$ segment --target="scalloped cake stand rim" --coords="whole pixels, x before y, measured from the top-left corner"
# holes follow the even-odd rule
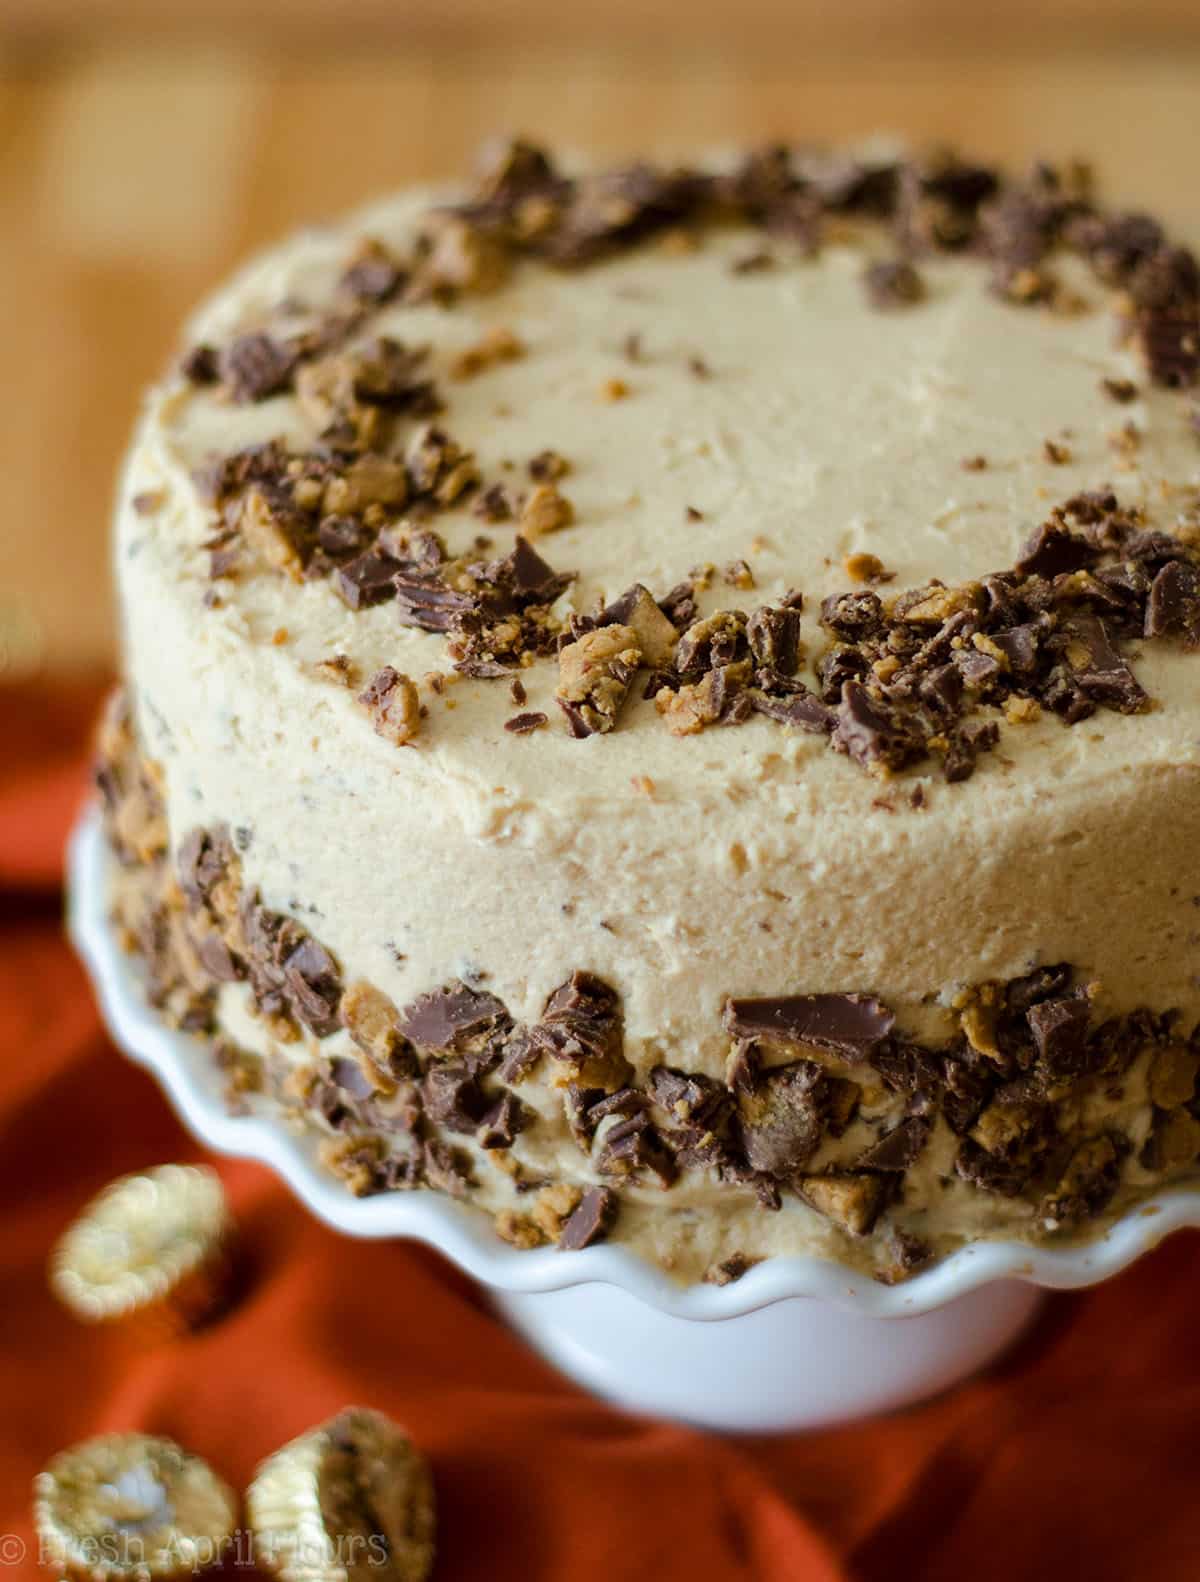
[[[435,1248],[479,1282],[505,1294],[534,1294],[594,1283],[616,1287],[666,1315],[702,1320],[731,1319],[795,1297],[817,1298],[873,1318],[927,1314],[994,1281],[1016,1280],[1051,1289],[1075,1289],[1099,1282],[1121,1271],[1177,1229],[1200,1226],[1200,1187],[1172,1187],[1150,1197],[1087,1244],[1039,1248],[1015,1242],[981,1242],[963,1247],[901,1285],[887,1286],[835,1263],[810,1256],[772,1257],[755,1266],[733,1284],[683,1286],[627,1248],[609,1242],[576,1252],[515,1249],[499,1240],[480,1211],[432,1192],[392,1193],[358,1199],[320,1169],[312,1142],[264,1115],[230,1115],[224,1103],[221,1080],[201,1039],[167,1027],[143,999],[138,963],[120,949],[111,926],[107,896],[112,862],[96,807],[84,810],[69,840],[67,923],[70,938],[88,970],[106,1023],[119,1048],[154,1075],[193,1136],[218,1153],[258,1161],[274,1169],[314,1215],[341,1232],[364,1238],[408,1238]]]

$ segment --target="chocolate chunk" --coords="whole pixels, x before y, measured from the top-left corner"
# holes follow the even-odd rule
[[[576,1080],[587,1085],[601,1085],[608,1091],[615,1091],[626,1083],[630,1071],[623,1055],[623,1034],[619,998],[613,988],[591,973],[578,971],[549,995],[540,1020],[529,1032],[535,1048],[574,1068]]]
[[[473,1133],[483,1120],[488,1104],[475,1076],[465,1065],[438,1063],[428,1069],[421,1085],[425,1113],[433,1123],[459,1133]]]
[[[496,608],[513,608],[534,601],[543,588],[551,588],[557,585],[556,574],[526,539],[518,533],[514,541],[514,547],[507,555],[487,562],[476,563],[470,567],[473,576],[490,590],[492,601]]]
[[[325,1037],[339,1028],[338,1007],[341,995],[341,979],[337,966],[329,952],[313,938],[307,936],[287,957],[283,964],[284,979],[289,997],[299,1019],[319,1037]]]
[[[478,197],[485,202],[508,206],[535,195],[544,197],[562,187],[561,178],[546,151],[522,138],[499,138],[488,143],[482,151],[478,166]]]
[[[824,1077],[820,1067],[813,1062],[802,1061],[767,1072],[751,1093],[739,1097],[738,1106],[745,1157],[753,1170],[779,1177],[788,1177],[804,1167],[818,1147],[822,1137],[825,1102]]]
[[[199,343],[190,349],[182,359],[179,366],[181,375],[194,385],[204,386],[216,383],[220,376],[217,351],[211,344]]]
[[[1117,497],[1109,488],[1081,492],[1069,498],[1063,505],[1059,514],[1063,517],[1073,518],[1078,524],[1088,527],[1103,528],[1111,517],[1120,515]]]
[[[921,1094],[935,1100],[939,1098],[943,1084],[942,1066],[935,1053],[919,1045],[889,1038],[869,1055],[869,1063],[889,1089],[910,1096]]]
[[[1050,521],[1040,525],[1028,539],[1015,565],[1015,570],[1022,576],[1039,576],[1048,578],[1082,569],[1092,565],[1100,553],[1092,543],[1056,522]]]
[[[756,249],[737,258],[730,265],[730,272],[736,275],[746,275],[770,270],[774,266],[775,260],[773,255],[765,249]]]
[[[649,1174],[664,1188],[672,1184],[677,1176],[677,1166],[641,1105],[639,1094],[639,1106],[633,1114],[623,1115],[604,1131],[601,1143],[595,1155],[596,1168],[604,1175],[625,1180],[640,1179]],[[588,1120],[596,1125],[601,1118],[601,1102],[590,1109]]]
[[[400,1012],[400,1031],[413,1043],[423,1048],[447,1050],[496,1031],[506,1031],[512,1024],[503,1003],[491,994],[473,989],[460,981],[456,981],[421,997]]]
[[[374,306],[382,306],[395,296],[404,283],[405,275],[396,261],[378,241],[369,240],[364,243],[343,273],[339,281],[339,288],[357,301]]]
[[[883,608],[878,595],[868,591],[830,595],[821,602],[820,623],[834,635],[851,643],[881,633],[884,626]]]
[[[1102,388],[1112,399],[1120,404],[1127,404],[1137,399],[1139,394],[1138,387],[1131,380],[1109,378],[1105,377],[1101,382]]]
[[[470,1162],[463,1154],[439,1139],[425,1141],[422,1148],[422,1168],[425,1182],[435,1190],[439,1190],[454,1198],[463,1199],[472,1183]]]
[[[247,447],[227,457],[213,456],[207,462],[193,470],[192,477],[203,500],[216,507],[223,504],[253,483],[281,486],[286,478],[290,457],[280,441],[270,441],[258,445]]]
[[[821,684],[821,696],[827,704],[838,704],[841,700],[841,691],[848,680],[860,680],[872,668],[870,659],[849,644],[839,644],[822,654],[816,664],[817,678]]]
[[[1166,238],[1161,225],[1149,215],[1135,213],[1110,215],[1088,215],[1070,225],[1068,236],[1071,244],[1086,253],[1100,278],[1110,284],[1123,285],[1141,264],[1155,255],[1164,246]]]
[[[784,143],[774,143],[748,153],[733,172],[720,178],[718,196],[754,219],[761,219],[771,207],[801,189],[801,183],[792,165],[792,151]]]
[[[1059,1225],[1073,1225],[1096,1217],[1108,1207],[1118,1187],[1124,1158],[1129,1151],[1129,1140],[1119,1134],[1108,1133],[1087,1139],[1075,1148],[1057,1184],[1042,1202],[1040,1209],[1042,1217]]]
[[[1182,637],[1189,648],[1200,646],[1200,571],[1191,563],[1179,560],[1170,560],[1158,571],[1151,586],[1146,609],[1144,630],[1146,638],[1167,637]]]
[[[889,1226],[884,1239],[884,1249],[889,1259],[888,1268],[879,1276],[885,1283],[897,1283],[930,1263],[935,1255],[935,1250],[929,1242],[896,1226]]]
[[[957,1135],[965,1136],[977,1119],[991,1097],[996,1085],[996,1076],[986,1061],[978,1060],[972,1063],[954,1051],[943,1059],[942,1075],[945,1086],[941,1101],[942,1113],[951,1130]]]
[[[214,931],[206,931],[193,941],[196,952],[206,971],[219,982],[235,982],[244,975],[239,963],[221,935]]]
[[[1105,704],[1124,713],[1135,713],[1144,710],[1150,700],[1127,664],[1110,642],[1104,623],[1097,617],[1080,613],[1065,625],[1071,640],[1066,651],[1079,687],[1086,697]]]
[[[666,1121],[658,1130],[679,1164],[687,1167],[714,1168],[720,1173],[738,1167],[739,1145],[735,1130],[735,1111],[730,1091],[725,1085],[699,1073],[688,1073],[665,1067],[655,1067],[650,1074],[650,1088],[655,1101],[665,1113]],[[754,1084],[747,1084],[743,1091],[750,1091]]]
[[[483,491],[476,500],[472,508],[474,514],[491,523],[498,523],[511,520],[514,514],[513,504],[508,492],[503,484],[496,482]]]
[[[549,448],[531,458],[527,465],[529,476],[536,482],[557,482],[570,473],[570,465],[564,457]]]
[[[970,778],[976,767],[980,753],[993,750],[999,742],[999,727],[995,721],[973,721],[967,720],[949,731],[943,761],[943,776],[948,784],[960,783]]]
[[[831,734],[837,719],[836,713],[806,688],[799,684],[794,684],[785,692],[772,693],[758,688],[751,688],[746,694],[754,711],[783,724],[814,734]]]
[[[1200,376],[1200,266],[1189,249],[1165,246],[1144,260],[1135,271],[1128,287],[1133,301],[1135,328],[1150,376],[1159,385],[1179,387],[1193,385]]]
[[[523,1028],[515,1028],[501,1049],[496,1073],[504,1083],[514,1084],[524,1080],[540,1057],[542,1051],[534,1043],[528,1031]]]
[[[477,609],[477,600],[472,596],[449,587],[438,574],[403,570],[393,576],[399,620],[401,624],[435,632],[449,632],[467,613]]]
[[[515,1095],[506,1091],[484,1114],[477,1133],[477,1140],[485,1150],[502,1150],[510,1148],[516,1137],[530,1122],[533,1113],[526,1108]]]
[[[263,332],[256,332],[238,337],[221,354],[219,362],[220,374],[236,402],[259,402],[290,388],[298,360],[295,348]]]
[[[605,1096],[604,1089],[595,1087],[585,1087],[576,1082],[569,1082],[563,1094],[564,1114],[573,1137],[580,1148],[586,1152],[590,1149],[596,1122],[591,1115],[595,1104]]]
[[[587,1102],[587,1115],[589,1124],[593,1129],[604,1117],[615,1116],[627,1119],[633,1115],[648,1110],[650,1098],[643,1090],[627,1085],[612,1093],[605,1093],[601,1090],[594,1090]]]
[[[895,1015],[878,1000],[867,995],[852,993],[727,1000],[723,1013],[725,1026],[734,1037],[746,1039],[769,1036],[788,1042],[808,1044],[828,1049],[852,1061],[866,1060],[892,1030]]]
[[[209,553],[209,577],[214,581],[234,575],[241,558],[243,540],[235,528],[221,529],[202,545]],[[216,590],[209,590],[212,595]]]
[[[995,657],[985,651],[972,648],[963,648],[955,652],[954,661],[965,687],[976,692],[984,692],[988,683],[1001,674],[1001,665]]]
[[[839,212],[888,217],[894,210],[898,192],[900,168],[892,161],[870,161],[837,151],[821,150],[798,151],[792,158],[798,173],[810,190],[819,196],[824,206]]]
[[[720,669],[748,657],[747,619],[743,612],[736,610],[718,610],[709,616],[694,622],[684,631],[675,652],[675,671],[686,681],[699,681],[710,671]]]
[[[318,545],[325,554],[336,559],[357,555],[367,547],[370,535],[360,517],[345,515],[328,515],[321,520],[318,529]]]
[[[375,1087],[357,1060],[349,1057],[339,1056],[333,1058],[330,1063],[330,1073],[333,1083],[355,1100],[368,1100],[374,1095]]]
[[[676,1120],[690,1122],[701,1122],[711,1117],[726,1099],[725,1091],[721,1084],[700,1074],[692,1074],[669,1067],[660,1065],[653,1068],[649,1075],[649,1087],[654,1100]]]
[[[914,305],[925,299],[925,287],[920,275],[910,263],[902,260],[881,261],[870,265],[864,273],[863,280],[869,301],[873,307],[884,310]]]
[[[919,680],[917,689],[920,699],[938,714],[952,717],[958,713],[963,699],[964,677],[961,668],[952,662],[934,667]]]
[[[1039,694],[1042,703],[1053,712],[1060,716],[1067,725],[1074,725],[1091,716],[1095,711],[1095,703],[1086,696],[1074,675],[1069,673],[1066,666],[1057,665],[1049,672],[1041,686]]]
[[[195,827],[185,837],[179,848],[176,865],[181,887],[188,902],[197,907],[206,904],[214,888],[224,876],[233,854],[226,830],[212,831]]]
[[[750,1257],[741,1252],[735,1252],[728,1257],[712,1265],[706,1272],[704,1278],[706,1283],[723,1286],[740,1280],[748,1270],[761,1260],[757,1258]]]
[[[733,1181],[739,1185],[752,1185],[760,1207],[769,1212],[779,1212],[782,1207],[782,1196],[779,1184],[766,1175],[756,1175],[746,1167],[745,1173],[723,1173],[720,1179]]]
[[[1011,1197],[1019,1195],[1037,1172],[1057,1135],[1053,1110],[1049,1105],[1021,1099],[1010,1103],[1002,1089],[981,1113],[961,1145],[955,1159],[955,1170],[961,1177],[984,1190]]]
[[[695,596],[696,584],[689,579],[676,584],[659,602],[659,607],[677,629],[686,629],[695,622],[698,612]]]
[[[516,715],[505,721],[504,728],[507,732],[515,734],[529,734],[547,723],[549,717],[543,712],[531,711]]]
[[[402,563],[376,548],[370,550],[337,569],[333,579],[335,588],[349,607],[355,611],[388,601],[396,596],[396,576],[403,570]]]
[[[1146,567],[1157,569],[1181,553],[1181,542],[1169,534],[1160,531],[1142,530],[1128,535],[1121,533],[1117,546],[1128,559]]]
[[[243,895],[237,912],[246,944],[247,962],[256,1005],[263,1014],[293,1019],[294,1009],[282,967],[289,954],[307,937],[299,925],[262,905],[255,891]]]
[[[917,724],[892,705],[871,696],[863,685],[855,681],[847,681],[843,686],[836,722],[831,738],[835,749],[849,756],[864,769],[877,764],[887,769],[898,769],[921,755],[924,750],[924,739]]]
[[[764,605],[752,611],[746,626],[746,637],[756,665],[786,677],[793,677],[798,666],[801,616],[798,608],[777,608]]]
[[[981,216],[986,250],[996,262],[999,281],[1006,282],[1022,271],[1033,273],[1041,263],[1053,240],[1057,217],[1054,205],[1041,192],[1014,186],[1004,191],[985,207]]]
[[[920,1154],[930,1136],[931,1122],[927,1117],[915,1116],[901,1122],[864,1151],[854,1162],[854,1170],[874,1170],[886,1172],[904,1172]]]
[[[923,193],[944,199],[960,210],[974,210],[997,190],[999,182],[996,172],[988,167],[966,161],[950,151],[939,151],[916,166],[914,170]]]
[[[1040,1061],[1055,1080],[1078,1075],[1086,1069],[1086,1049],[1090,1018],[1088,1001],[1080,996],[1044,1000],[1029,1009],[1027,1018]]]
[[[464,657],[457,659],[454,666],[455,672],[477,679],[494,679],[511,675],[512,662],[479,657],[467,651]]]
[[[618,1204],[616,1193],[605,1187],[595,1187],[586,1189],[577,1206],[564,1223],[560,1231],[558,1245],[562,1250],[580,1250],[607,1237],[615,1222]]]
[[[1038,654],[1040,630],[1034,622],[991,633],[990,641],[1003,652],[1009,663],[1010,670],[1014,677],[1021,679],[1029,677],[1035,672]]]

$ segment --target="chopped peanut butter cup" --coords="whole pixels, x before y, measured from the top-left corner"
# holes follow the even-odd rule
[[[233,1538],[238,1509],[236,1496],[203,1461],[168,1439],[136,1433],[114,1433],[97,1437],[59,1453],[34,1480],[34,1524],[44,1564],[60,1574],[86,1582],[126,1579],[136,1582],[194,1576],[220,1563]]]
[[[56,1296],[80,1318],[93,1323],[120,1322],[135,1325],[140,1333],[164,1338],[204,1322],[217,1309],[227,1292],[233,1227],[219,1177],[207,1168],[166,1164],[144,1174],[131,1175],[113,1182],[93,1200],[60,1240],[52,1256],[50,1280]]]
[[[284,1446],[261,1465],[246,1495],[256,1563],[286,1582],[361,1582],[372,1577],[382,1582],[424,1582],[434,1557],[435,1506],[432,1483],[427,1463],[400,1428],[379,1411],[352,1406]]]

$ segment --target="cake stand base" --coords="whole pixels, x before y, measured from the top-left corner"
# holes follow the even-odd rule
[[[843,1423],[919,1401],[959,1382],[999,1356],[1029,1324],[1045,1298],[1035,1287],[1013,1280],[990,1283],[929,1312],[911,1317],[872,1318],[814,1298],[791,1298],[738,1317],[705,1323],[660,1313],[616,1286],[589,1284],[536,1294],[493,1292],[493,1305],[522,1336],[573,1381],[624,1409],[719,1431],[762,1432],[805,1429]]]

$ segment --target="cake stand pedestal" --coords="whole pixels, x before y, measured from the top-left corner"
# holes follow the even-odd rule
[[[120,950],[108,917],[112,862],[94,810],[81,818],[69,851],[69,927],[115,1042],[159,1081],[185,1125],[211,1149],[269,1164],[315,1215],[346,1235],[416,1239],[436,1249],[490,1291],[497,1311],[556,1367],[587,1388],[629,1410],[729,1431],[764,1431],[825,1426],[911,1403],[947,1388],[996,1358],[1030,1322],[1041,1300],[1038,1287],[1079,1288],[1117,1273],[1177,1228],[1200,1225],[1200,1189],[1192,1183],[1160,1190],[1087,1243],[1042,1246],[997,1241],[969,1244],[902,1284],[890,1287],[813,1256],[766,1259],[729,1286],[680,1286],[617,1242],[565,1253],[551,1247],[521,1252],[496,1237],[486,1216],[433,1192],[390,1193],[357,1199],[319,1166],[313,1137],[292,1132],[267,1107],[234,1116],[224,1106],[223,1081],[205,1041],[167,1027],[146,1004],[139,965]]]
[[[974,1373],[1001,1354],[1023,1332],[1045,1300],[1040,1290],[1017,1281],[1000,1281],[978,1289],[928,1313],[904,1318],[874,1318],[813,1298],[789,1298],[747,1314],[718,1321],[689,1320],[662,1313],[617,1288],[586,1285],[535,1294],[495,1293],[493,1305],[522,1336],[567,1376],[620,1408],[720,1431],[769,1432],[843,1423],[910,1404],[938,1393]]]

